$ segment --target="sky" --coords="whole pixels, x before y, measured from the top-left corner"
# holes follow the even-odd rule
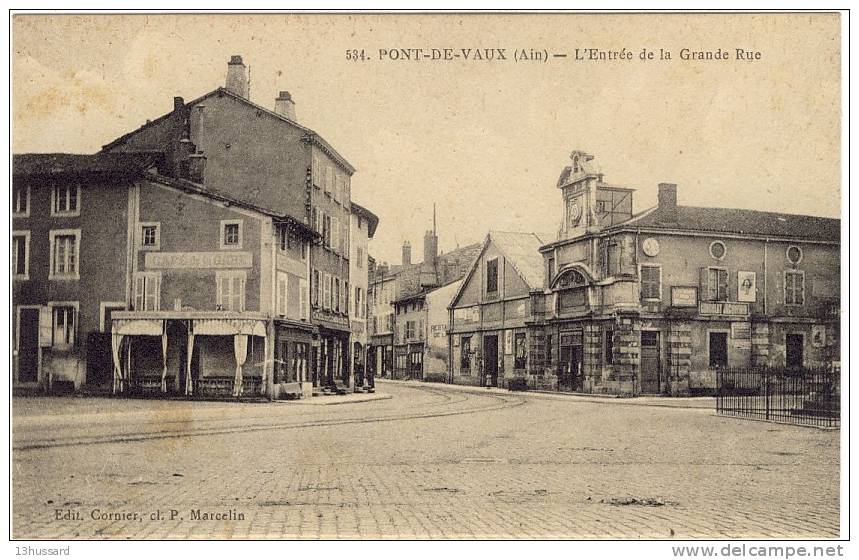
[[[410,240],[414,255],[421,255],[423,234],[432,224],[432,205],[437,205],[439,246],[444,251],[482,240],[489,230],[528,231],[553,236],[562,217],[561,195],[555,184],[573,149],[589,152],[608,183],[635,188],[635,211],[655,205],[658,182],[677,183],[680,205],[731,207],[835,217],[841,216],[840,137],[840,16],[806,14],[598,14],[485,14],[381,15],[364,14],[152,15],[17,15],[12,25],[13,152],[94,152],[111,140],[171,110],[174,95],[189,100],[224,85],[227,60],[238,53],[250,67],[250,100],[272,109],[279,90],[291,91],[299,122],[317,131],[358,169],[352,179],[352,199],[375,212],[381,221],[369,251],[379,262],[399,263],[403,240]],[[507,61],[410,61],[381,59],[379,50],[413,49],[506,49]],[[633,60],[576,61],[575,48],[632,52]],[[682,49],[729,52],[731,60],[680,60]],[[569,55],[540,62],[511,60],[520,48]],[[741,61],[734,58],[736,48],[761,53],[760,60]],[[363,49],[371,60],[347,61],[346,51]],[[642,48],[655,51],[656,60],[641,61]],[[658,60],[659,48],[672,52],[671,61]]]

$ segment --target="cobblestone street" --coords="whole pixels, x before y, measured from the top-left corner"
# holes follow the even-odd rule
[[[445,387],[384,382],[377,387],[392,399],[335,406],[299,406],[288,403],[244,404],[66,398],[19,398],[13,402],[13,534],[15,538],[419,538],[743,538],[838,537],[839,528],[839,432],[716,417],[711,409],[625,405],[617,400],[598,402],[510,393],[480,393]]]

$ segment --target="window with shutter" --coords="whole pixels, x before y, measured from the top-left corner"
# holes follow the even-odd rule
[[[142,311],[156,311],[160,310],[160,292],[161,272],[139,272],[135,279],[135,310]]]
[[[288,291],[288,274],[284,272],[278,271],[277,276],[276,305],[276,314],[286,317],[288,309],[287,303]]]
[[[246,271],[216,271],[217,295],[217,305],[220,310],[228,311],[243,312],[245,304],[245,289]]]
[[[307,280],[303,279],[299,279],[299,291],[300,313],[300,319],[308,320],[308,295],[307,291],[308,287]]]
[[[323,289],[323,307],[326,309],[330,309],[331,305],[331,276],[327,272],[324,276]]]
[[[700,281],[700,291],[702,301],[728,301],[728,270],[721,268],[710,267],[700,269],[701,278]]]

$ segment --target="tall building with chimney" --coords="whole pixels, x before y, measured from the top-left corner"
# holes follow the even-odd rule
[[[135,366],[134,345],[156,344],[150,337],[165,339],[159,386],[190,393],[196,386],[218,390],[274,395],[281,380],[330,387],[353,383],[352,317],[362,311],[352,302],[352,221],[357,213],[362,221],[361,235],[366,238],[379,220],[368,210],[353,204],[350,185],[355,168],[317,132],[297,122],[295,103],[288,91],[280,91],[270,110],[249,100],[248,69],[238,54],[227,63],[225,85],[189,102],[176,96],[172,111],[105,145],[99,154],[80,156],[57,155],[57,161],[34,155],[15,159],[15,188],[22,198],[13,225],[22,261],[15,291],[17,302],[40,309],[19,306],[28,337],[20,346],[27,380],[50,378],[48,365],[80,387],[93,363],[82,343],[91,332],[122,334],[122,349],[106,352],[122,375],[152,370]],[[114,246],[125,245],[117,271],[105,269],[106,299],[91,306],[84,285],[101,259],[93,244],[122,219],[124,237],[108,236]],[[235,352],[203,353],[210,335],[235,337]],[[47,331],[50,322],[60,348],[55,352],[46,349],[47,333],[34,342],[32,332]],[[118,220],[83,221],[110,207]],[[239,379],[241,368],[259,373],[255,386]],[[98,188],[99,181],[124,184],[124,190]],[[184,198],[214,201],[198,208]],[[123,193],[120,204],[98,202]],[[45,289],[41,288],[42,259],[46,261]],[[175,386],[170,384],[175,362],[186,366],[176,369]],[[35,347],[38,366],[30,364]],[[161,188],[144,187],[154,180]],[[185,344],[170,342],[182,336]]]

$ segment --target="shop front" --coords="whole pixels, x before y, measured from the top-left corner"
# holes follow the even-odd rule
[[[114,312],[112,319],[111,348],[114,366],[113,379],[113,393],[213,397],[271,397],[272,347],[270,346],[274,326],[264,315],[252,313],[164,311],[146,312]]]

